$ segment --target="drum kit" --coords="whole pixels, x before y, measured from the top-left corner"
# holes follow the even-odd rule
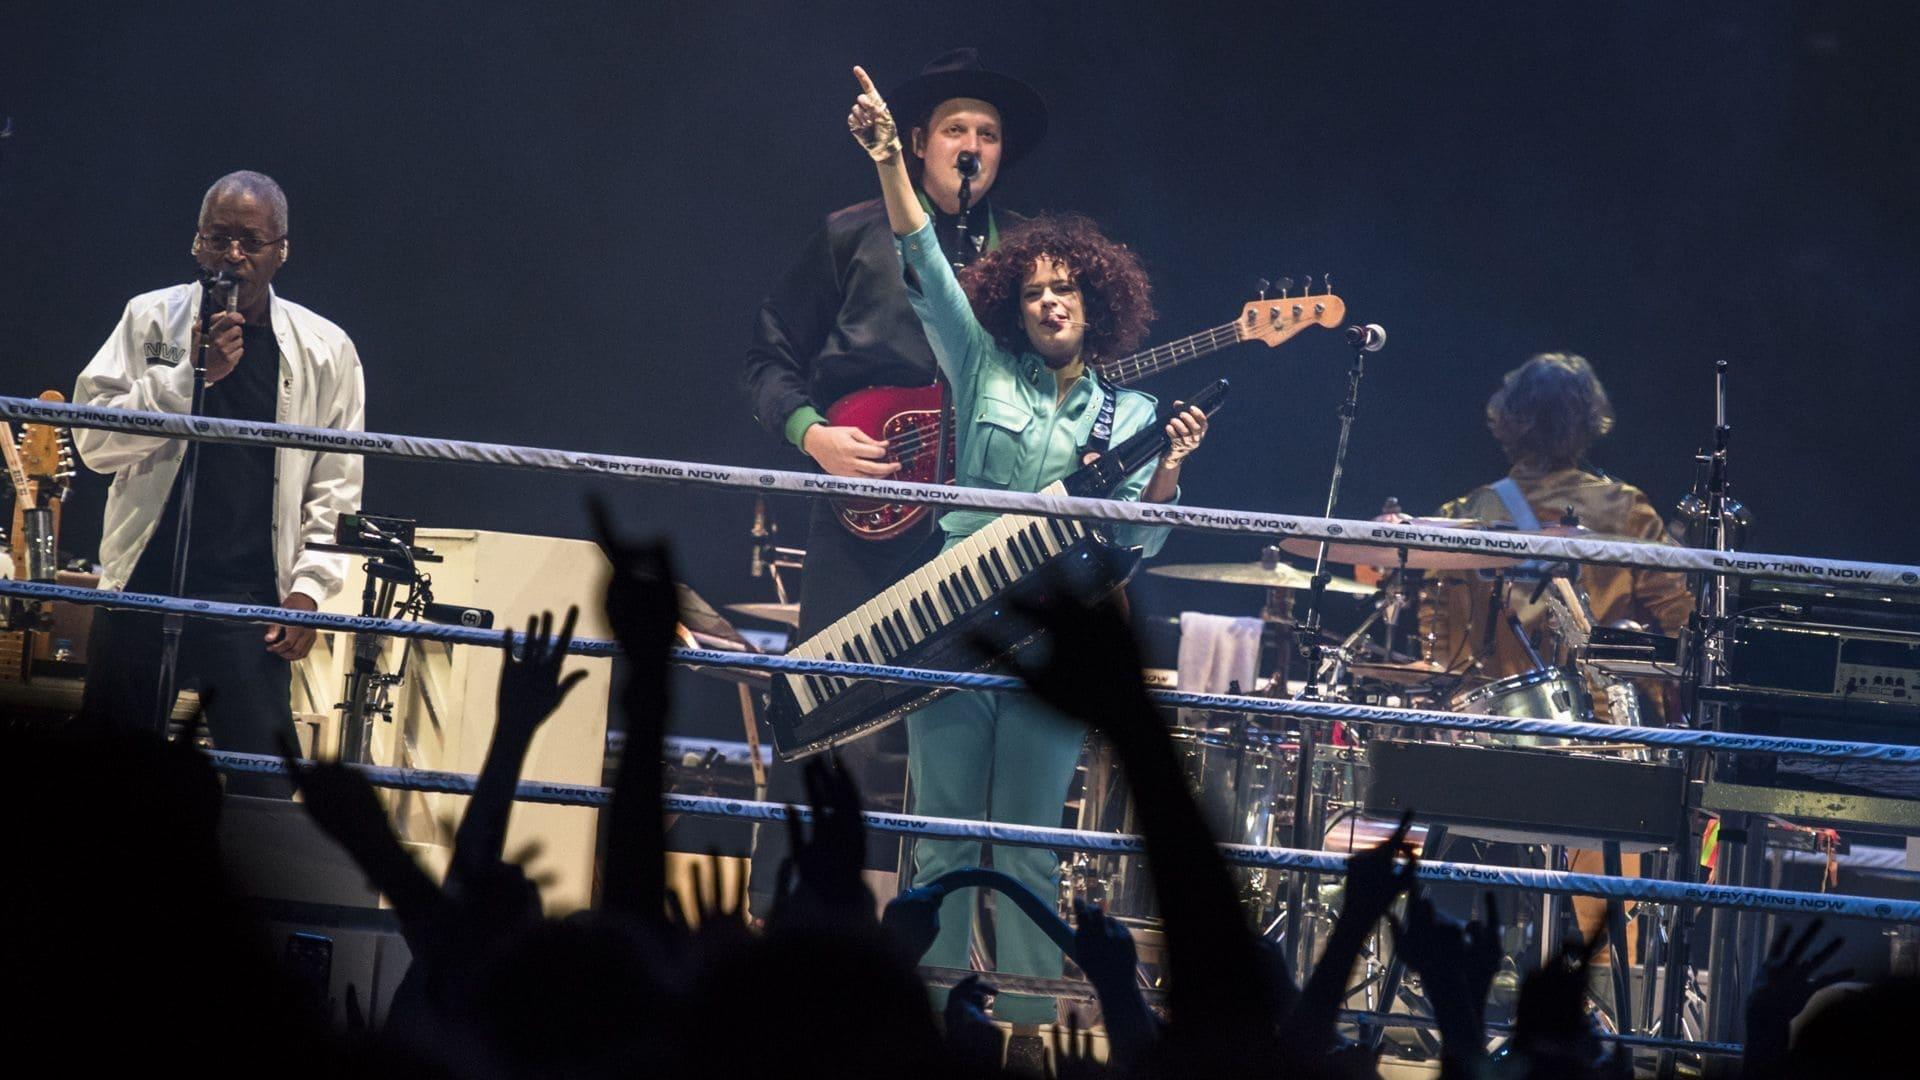
[[[1258,681],[1254,694],[1310,693],[1323,700],[1435,709],[1470,715],[1596,722],[1596,694],[1614,707],[1597,715],[1621,723],[1637,723],[1631,685],[1582,660],[1558,666],[1538,657],[1533,669],[1510,675],[1493,668],[1490,655],[1435,656],[1436,642],[1420,634],[1412,612],[1437,589],[1471,571],[1497,572],[1517,582],[1538,569],[1511,558],[1472,552],[1411,550],[1355,544],[1330,543],[1326,561],[1354,568],[1352,578],[1330,577],[1324,593],[1370,600],[1355,629],[1341,638],[1321,631],[1318,670],[1301,670],[1290,684],[1284,677],[1289,666],[1307,653],[1306,623],[1294,618],[1294,596],[1310,588],[1312,574],[1280,560],[1281,554],[1314,555],[1318,542],[1286,539],[1256,562],[1160,566],[1147,573],[1167,578],[1257,587],[1268,590],[1260,616],[1276,627],[1275,677]],[[1182,711],[1169,732],[1201,810],[1222,843],[1292,847],[1302,835],[1325,851],[1349,851],[1391,831],[1393,819],[1369,810],[1368,745],[1378,738],[1407,738],[1409,731],[1342,723],[1319,735],[1306,784],[1300,784],[1301,732],[1252,713]],[[1072,856],[1063,875],[1062,904],[1076,898],[1103,903],[1111,915],[1150,935],[1159,921],[1141,857]],[[1312,886],[1289,897],[1282,872],[1238,869],[1241,901],[1252,924],[1291,950],[1311,945],[1285,941],[1288,900],[1306,905],[1304,918],[1323,928],[1338,911],[1338,883]],[[1105,747],[1089,744],[1072,813],[1081,830],[1133,832],[1136,813],[1123,777]],[[1580,656],[1593,620],[1573,575],[1545,573],[1543,585],[1559,646],[1547,655]],[[1453,744],[1581,755],[1591,748],[1559,739],[1494,734],[1427,732],[1421,738]],[[1391,516],[1397,522],[1468,529],[1512,529],[1507,523]],[[1637,747],[1599,747],[1596,752],[1636,761]],[[1569,536],[1577,527],[1561,526],[1542,532]],[[1296,831],[1296,816],[1303,808],[1310,818]],[[1456,824],[1453,834],[1473,836],[1473,829]],[[1415,829],[1416,846],[1427,830]]]

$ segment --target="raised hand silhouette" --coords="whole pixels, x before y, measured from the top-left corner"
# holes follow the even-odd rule
[[[496,695],[496,724],[475,788],[457,831],[448,878],[448,890],[458,891],[468,878],[484,874],[499,877],[492,867],[501,860],[514,794],[535,734],[576,684],[587,676],[585,671],[575,671],[562,678],[560,672],[577,622],[578,608],[570,608],[557,636],[552,634],[552,612],[529,618],[527,629],[517,646],[511,630],[503,633],[502,668]]]
[[[579,616],[578,607],[570,607],[557,637],[552,632],[553,617],[551,611],[530,619],[517,648],[512,631],[505,631],[502,670],[498,686],[496,740],[508,736],[528,742],[579,681],[586,678],[586,671],[575,671],[561,678],[560,671]]]
[[[957,1072],[963,1075],[997,1075],[1003,1048],[1002,1035],[989,1016],[988,1009],[996,988],[973,973],[950,989],[943,1012],[946,1043],[953,1053]]]
[[[1746,1004],[1747,1031],[1744,1054],[1748,1075],[1766,1075],[1777,1071],[1786,1059],[1791,1021],[1803,1011],[1814,994],[1826,987],[1853,977],[1851,967],[1826,973],[1820,970],[1844,943],[1837,935],[1809,954],[1808,950],[1824,928],[1824,919],[1814,918],[1796,938],[1789,927],[1782,925],[1759,969],[1757,979]]]
[[[376,888],[389,898],[413,948],[420,950],[429,937],[428,931],[442,922],[450,906],[444,894],[401,846],[371,785],[358,770],[336,763],[305,763],[298,759],[298,749],[287,736],[282,742],[282,755],[295,788],[314,821],[352,857]]]
[[[1095,1080],[1109,1075],[1109,1069],[1095,1058],[1092,1028],[1082,1028],[1080,1018],[1076,1013],[1068,1012],[1064,1034],[1059,1024],[1054,1027],[1052,1038],[1052,1064],[1047,1074],[1053,1080]]]
[[[678,623],[678,594],[668,552],[664,544],[633,544],[618,536],[606,504],[596,497],[588,504],[598,542],[612,566],[605,599],[609,622],[628,659],[628,681],[622,693],[627,741],[608,812],[603,879],[603,907],[608,913],[666,932],[665,825],[662,819],[662,746],[669,709],[669,655]]]
[[[1079,719],[1117,741],[1136,741],[1159,728],[1141,726],[1141,717],[1154,718],[1153,706],[1146,696],[1138,643],[1117,606],[1109,600],[1091,604],[1082,598],[1081,583],[1057,562],[1042,569],[1035,579],[1044,601],[1014,598],[1007,604],[1012,619],[988,622],[972,638],[975,648],[986,654],[1002,654],[1037,628],[1048,635],[1043,655],[1025,651],[1009,658],[1008,666],[1041,698],[1061,713]]]
[[[1283,1026],[1290,1041],[1304,1052],[1320,1052],[1334,1045],[1335,1023],[1350,971],[1378,921],[1386,914],[1397,897],[1411,885],[1418,866],[1406,838],[1412,822],[1412,811],[1407,809],[1393,834],[1384,842],[1351,855],[1347,861],[1344,904],[1319,961],[1301,993],[1299,1002]]]
[[[1234,883],[1198,808],[1162,720],[1146,694],[1137,643],[1115,605],[1086,603],[1083,585],[1056,563],[1036,575],[1038,600],[1010,602],[1012,618],[976,638],[976,647],[992,653],[1037,632],[1046,636],[1045,645],[1014,657],[1009,666],[1042,698],[1063,714],[1083,720],[1112,742],[1140,810],[1139,824],[1166,933],[1172,1026],[1195,1046],[1270,1037],[1275,1009],[1272,986],[1236,897]]]
[[[1470,941],[1467,927],[1441,913],[1416,886],[1409,893],[1404,920],[1393,923],[1396,951],[1421,979],[1421,985],[1432,1005],[1440,1029],[1443,1055],[1453,1071],[1470,1070],[1483,1055],[1481,1013],[1483,1001],[1475,999],[1472,985],[1484,960],[1475,955],[1476,944]]]
[[[908,963],[918,964],[936,938],[940,928],[940,911],[947,894],[947,889],[920,886],[903,890],[887,903],[882,914],[881,925]]]
[[[790,872],[782,874],[784,884],[768,922],[770,930],[783,922],[823,920],[866,925],[874,923],[872,894],[860,877],[865,855],[865,830],[858,787],[852,777],[831,754],[810,759],[804,767],[803,780],[809,796],[812,823],[810,832],[795,813],[788,816]]]
[[[1158,1036],[1158,1024],[1139,990],[1137,948],[1132,935],[1124,925],[1107,917],[1102,909],[1076,899],[1073,904],[1075,920],[1074,959],[1094,988],[1102,1011],[1115,1063],[1128,1067],[1139,1061]]]

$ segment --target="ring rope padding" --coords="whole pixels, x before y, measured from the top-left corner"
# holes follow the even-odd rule
[[[1899,589],[1920,589],[1920,566],[1686,548],[1654,544],[1388,523],[982,489],[954,485],[837,477],[818,474],[521,446],[118,409],[0,396],[0,418],[43,424],[117,431],[148,436],[293,448],[319,452],[447,462],[812,496],[849,497],[959,509],[1005,512],[1268,537],[1295,537],[1387,547],[1491,554],[1516,559],[1611,564],[1674,572],[1698,572]]]
[[[1148,698],[1163,706],[1414,728],[1557,737],[1662,748],[1708,750],[1889,763],[1920,763],[1920,746],[1752,735],[1692,729],[1636,727],[1530,718],[1495,717],[1339,702],[1293,700],[1168,690],[1147,690]],[[339,632],[366,633],[484,647],[517,649],[525,634],[508,631],[169,597],[26,581],[0,580],[0,596],[53,600],[153,613],[177,612],[191,617],[297,626]],[[673,662],[688,666],[755,670],[781,674],[815,674],[981,691],[1025,692],[1024,684],[1017,677],[678,647],[669,653]],[[608,658],[622,653],[617,642],[576,638],[566,642],[566,652]]]

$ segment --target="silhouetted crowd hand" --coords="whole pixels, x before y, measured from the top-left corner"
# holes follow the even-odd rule
[[[1420,978],[1423,990],[1432,1005],[1442,1040],[1443,1076],[1468,1076],[1481,1059],[1484,1046],[1482,1019],[1483,994],[1477,998],[1471,988],[1477,978],[1473,941],[1486,940],[1486,935],[1476,935],[1472,942],[1467,928],[1438,911],[1416,886],[1411,886],[1404,919],[1393,924],[1396,952]],[[1493,940],[1497,940],[1497,925],[1493,926]]]
[[[9,928],[5,1011],[15,1057],[59,1061],[65,1071],[122,1072],[162,1065],[317,1076],[408,1077],[996,1077],[1007,1040],[988,1015],[994,987],[976,974],[953,987],[938,1014],[914,966],[938,932],[946,890],[922,884],[892,899],[881,917],[860,872],[866,833],[855,781],[828,757],[805,770],[809,821],[791,816],[792,851],[763,930],[748,924],[743,881],[727,879],[717,858],[698,863],[686,906],[666,886],[661,765],[677,592],[666,548],[622,540],[604,507],[594,506],[596,530],[611,565],[606,614],[630,664],[618,697],[629,743],[604,819],[599,905],[559,920],[543,916],[536,887],[502,849],[514,791],[540,727],[582,677],[562,669],[578,613],[531,620],[502,663],[496,728],[441,884],[397,840],[380,797],[357,769],[286,758],[307,812],[393,904],[413,959],[391,1001],[370,1001],[371,986],[317,991],[278,965],[260,926],[229,887],[215,832],[222,803],[214,772],[190,744],[0,727],[0,807],[23,826],[0,924]],[[1053,1033],[1050,1077],[1363,1077],[1377,1075],[1373,1050],[1340,1038],[1339,1012],[1357,956],[1385,924],[1436,1014],[1446,1077],[1624,1077],[1629,1057],[1606,1051],[1586,998],[1593,949],[1578,943],[1524,980],[1506,1053],[1488,1057],[1482,1012],[1502,956],[1499,912],[1489,894],[1481,918],[1464,925],[1444,915],[1418,886],[1410,813],[1386,842],[1349,858],[1338,914],[1319,962],[1298,987],[1280,948],[1253,933],[1145,685],[1130,630],[1114,610],[1077,601],[1073,580],[1049,575],[987,646],[1041,629],[1050,641],[1011,664],[1042,698],[1112,742],[1132,788],[1165,931],[1166,1009],[1149,1005],[1131,932],[1096,906],[1075,903],[1072,932],[1053,930],[1094,989],[1108,1041],[1106,1062],[1077,1014]],[[1920,1009],[1920,985],[1896,980],[1848,991],[1818,922],[1774,940],[1748,1005],[1748,1076],[1772,1078],[1904,1075],[1887,1042]],[[66,783],[75,760],[90,769],[84,798]],[[344,1001],[347,1021],[334,1027],[323,1014],[329,999]],[[76,1019],[96,1037],[70,1040]]]
[[[886,906],[881,919],[883,929],[899,949],[902,957],[915,965],[932,946],[940,928],[940,911],[948,893],[947,888],[932,886],[915,886],[901,890]]]
[[[1096,992],[1116,1065],[1129,1065],[1140,1060],[1158,1036],[1158,1022],[1145,1002],[1138,983],[1138,952],[1132,935],[1122,923],[1107,918],[1102,909],[1074,900],[1075,950],[1073,957]]]
[[[789,857],[781,867],[775,889],[776,905],[769,926],[785,922],[844,922],[863,927],[874,922],[874,897],[861,878],[866,842],[858,787],[836,759],[829,755],[808,760],[802,773],[811,808],[810,831],[793,807],[788,806]]]
[[[1746,1035],[1744,1059],[1749,1077],[1775,1076],[1785,1067],[1789,1046],[1789,1026],[1818,991],[1853,977],[1851,968],[1822,973],[1821,969],[1843,945],[1837,936],[1812,953],[1807,952],[1824,927],[1824,920],[1817,918],[1809,922],[1797,937],[1791,936],[1791,927],[1781,927],[1762,965],[1746,1008]]]

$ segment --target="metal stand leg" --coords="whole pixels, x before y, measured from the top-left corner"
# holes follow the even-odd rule
[[[1635,1028],[1629,984],[1630,970],[1626,960],[1628,954],[1627,927],[1623,902],[1611,898],[1607,903],[1607,927],[1616,1029],[1621,1032],[1633,1032]],[[1612,877],[1621,877],[1623,865],[1619,843],[1610,841],[1602,844],[1604,874]]]
[[[1396,950],[1383,975],[1378,996],[1381,1011],[1390,1012],[1394,1001],[1399,997],[1405,970],[1404,962]],[[1447,840],[1447,834],[1445,825],[1433,825],[1428,828],[1422,851],[1422,859],[1439,861]],[[1366,1025],[1360,1030],[1360,1040],[1376,1053],[1384,1036],[1385,1028]]]

